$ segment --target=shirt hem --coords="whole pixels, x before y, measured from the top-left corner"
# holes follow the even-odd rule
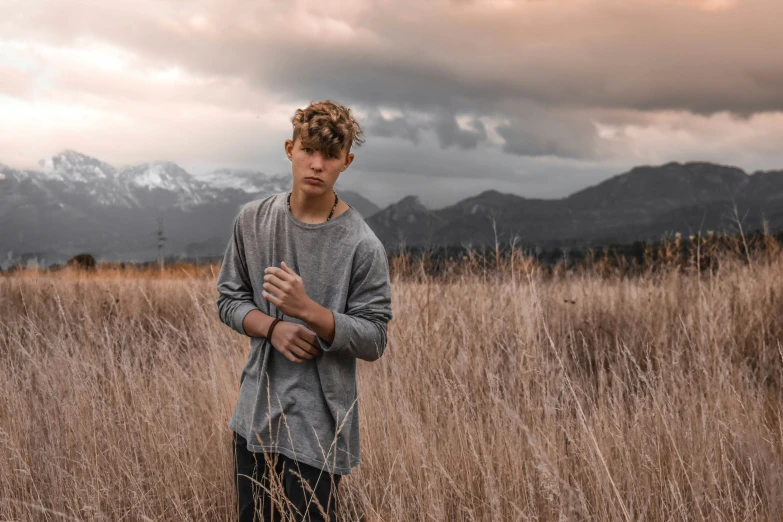
[[[323,470],[329,473],[341,475],[347,475],[351,473],[351,469],[354,465],[348,468],[337,467],[333,467],[330,469],[321,461],[300,453],[295,453],[288,448],[284,447],[262,446],[248,443],[248,450],[258,453],[279,453],[294,460]]]
[[[241,430],[234,426],[232,422],[228,422],[228,426],[231,430],[236,432],[243,436],[248,441],[247,450],[257,453],[279,453],[294,460],[323,470],[333,474],[344,475],[351,474],[351,469],[359,465],[359,461],[351,464],[347,468],[334,466],[330,468],[322,461],[301,453],[295,453],[288,448],[283,446],[264,446],[250,443],[250,439],[240,432]]]

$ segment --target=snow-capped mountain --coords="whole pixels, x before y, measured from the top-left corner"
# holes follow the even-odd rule
[[[152,162],[126,168],[120,172],[113,166],[97,159],[71,150],[66,150],[55,155],[45,157],[39,160],[40,171],[10,169],[4,165],[0,170],[5,178],[20,183],[25,182],[46,192],[60,195],[62,199],[69,199],[73,196],[89,196],[93,203],[107,207],[139,208],[147,205],[143,194],[139,194],[139,190],[149,191],[160,190],[169,193],[170,204],[183,208],[199,204],[210,197],[208,185],[195,180],[192,176],[172,162]]]
[[[70,150],[39,160],[40,170],[20,170],[0,164],[0,267],[7,256],[33,256],[53,262],[83,251],[109,259],[148,259],[156,255],[156,232],[159,218],[163,220],[165,234],[168,238],[165,253],[178,252],[191,256],[217,256],[224,251],[234,217],[243,203],[291,189],[291,175],[270,176],[253,170],[221,169],[196,177],[171,161],[152,161],[119,169],[98,159]],[[365,217],[377,211],[378,207],[358,194],[336,188],[343,199]]]
[[[160,191],[174,197],[172,204],[181,208],[186,208],[208,202],[218,198],[218,192],[207,184],[198,180],[175,163],[167,161],[153,161],[125,168],[118,175],[118,181],[131,193],[138,198],[142,198],[151,192]]]
[[[246,200],[245,194],[256,198],[291,189],[292,181],[290,174],[269,175],[257,170],[221,168],[195,176],[171,161],[150,161],[119,169],[98,159],[70,150],[65,150],[57,154],[39,159],[40,170],[18,170],[0,163],[0,180],[7,179],[18,183],[25,182],[44,191],[91,197],[93,202],[103,206],[116,206],[131,208],[172,205],[184,210],[194,206],[217,202],[226,202],[238,197]],[[364,199],[361,206],[364,211],[378,211],[376,206]]]
[[[90,183],[102,180],[111,180],[116,177],[116,169],[112,166],[99,160],[71,150],[66,150],[56,155],[42,158],[38,163],[41,168],[41,173],[46,179],[75,182]]]
[[[185,210],[195,206],[217,201],[228,202],[245,194],[263,195],[285,190],[290,186],[290,176],[279,176],[271,177],[259,172],[244,170],[221,169],[197,178],[175,163],[168,161],[152,161],[126,167],[119,170],[113,166],[100,160],[72,150],[66,150],[39,160],[40,170],[18,170],[2,165],[0,171],[4,179],[27,183],[43,191],[75,196],[89,196],[95,204],[107,207],[140,208],[148,206],[158,207],[173,206]]]
[[[106,206],[134,207],[139,204],[123,185],[118,182],[116,168],[95,158],[90,157],[71,150],[66,150],[56,155],[45,157],[39,160],[40,171],[23,171],[26,176],[34,182],[45,181],[67,193],[87,194],[100,204]]]
[[[223,189],[231,189],[240,190],[247,193],[260,193],[264,192],[273,193],[290,190],[292,183],[292,179],[290,175],[283,175],[271,176],[259,171],[247,169],[235,169],[223,168],[196,176],[201,181],[214,188]]]
[[[119,177],[122,182],[133,186],[146,188],[150,190],[159,189],[189,193],[205,188],[204,184],[199,182],[183,169],[174,163],[167,161],[153,161],[126,168],[120,172]]]

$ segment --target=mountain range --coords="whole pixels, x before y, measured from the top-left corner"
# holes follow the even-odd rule
[[[34,257],[44,265],[65,260],[78,253],[88,252],[99,258],[110,260],[148,260],[157,257],[158,217],[162,220],[165,254],[188,258],[217,256],[224,251],[229,239],[233,221],[243,203],[291,189],[291,175],[270,176],[257,171],[222,169],[197,177],[170,161],[154,161],[119,169],[99,160],[71,150],[65,150],[59,154],[41,159],[38,170],[19,170],[0,164],[0,267]],[[377,212],[378,207],[357,193],[340,188],[338,183],[335,187],[341,198],[364,216]]]
[[[580,248],[617,243],[659,239],[664,235],[679,232],[685,236],[716,229],[732,233],[742,229],[762,229],[765,219],[771,232],[783,229],[783,171],[758,171],[749,175],[739,168],[703,162],[672,162],[657,166],[641,166],[560,199],[535,199],[489,190],[441,209],[431,210],[424,207],[417,196],[409,196],[367,218],[367,222],[386,246],[404,243],[410,245],[494,245],[496,240],[507,245],[511,242],[524,245],[571,246]]]
[[[69,150],[39,160],[39,170],[19,170],[0,164],[0,266],[35,257],[43,265],[64,260],[77,253],[88,252],[103,260],[148,260],[157,257],[158,218],[162,219],[166,255],[190,258],[220,257],[226,248],[233,220],[242,204],[291,188],[291,174],[275,176],[252,170],[222,169],[195,176],[170,161],[153,161],[120,169],[75,151]],[[699,231],[736,229],[735,204],[743,228],[760,228],[765,219],[772,231],[783,228],[783,171],[759,171],[749,174],[739,168],[703,162],[669,163],[657,166],[641,166],[560,199],[536,199],[489,190],[440,209],[427,209],[414,194],[382,209],[358,193],[334,186],[340,197],[360,213],[387,247],[439,245],[494,245],[496,239],[503,243],[585,246],[659,238],[662,234],[678,232],[688,235]]]

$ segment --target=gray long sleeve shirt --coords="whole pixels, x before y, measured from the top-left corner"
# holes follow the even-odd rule
[[[323,354],[300,363],[291,362],[262,337],[251,337],[251,350],[241,376],[238,401],[228,426],[248,440],[247,450],[258,452],[277,452],[332,473],[347,474],[360,462],[358,406],[356,379],[356,358],[373,361],[382,355],[386,345],[388,323],[392,318],[388,262],[383,245],[358,212],[352,208],[326,222],[311,225],[297,220],[287,208],[285,191],[244,204],[237,216],[217,282],[217,309],[222,322],[244,335],[243,320],[248,312],[257,308],[268,315],[307,326],[303,321],[285,315],[262,296],[264,269],[271,266],[280,267],[282,260],[302,277],[307,295],[333,313],[336,333],[331,344],[318,337]]]

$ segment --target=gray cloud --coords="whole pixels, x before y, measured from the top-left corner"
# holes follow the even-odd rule
[[[167,0],[141,4],[100,0],[0,1],[0,105],[4,119],[15,118],[17,131],[0,136],[6,164],[21,156],[21,139],[32,148],[77,148],[115,162],[160,158],[273,170],[290,129],[285,128],[294,108],[315,99],[331,98],[363,111],[371,153],[358,160],[376,180],[391,173],[420,173],[422,177],[466,180],[472,177],[510,185],[535,171],[551,188],[536,187],[541,193],[563,191],[562,176],[546,173],[619,172],[615,166],[679,159],[740,158],[748,164],[776,167],[783,130],[783,84],[783,63],[772,50],[783,47],[777,20],[783,17],[783,3],[776,0],[666,0],[623,2],[611,0],[524,2],[451,1],[437,2],[354,0],[325,0],[321,3],[237,0],[208,3]],[[80,51],[94,45],[107,53],[108,67]],[[159,74],[176,76],[176,81],[155,81]],[[29,65],[16,59],[24,47]],[[390,109],[393,116],[382,117],[381,108]]]
[[[562,115],[560,119],[549,117],[514,118],[511,123],[498,126],[496,132],[505,140],[501,149],[505,152],[522,156],[544,156],[549,155],[567,158],[590,159],[597,159],[601,156],[599,140],[595,127],[588,121],[569,115]]]
[[[441,148],[447,148],[453,146],[464,149],[475,149],[481,143],[486,141],[487,133],[484,123],[476,117],[470,118],[467,129],[460,126],[457,120],[457,115],[445,109],[438,109],[434,117],[426,120],[407,114],[384,119],[379,110],[371,108],[366,126],[368,131],[374,136],[383,137],[397,137],[415,144],[419,144],[422,131],[432,131],[437,136]]]
[[[374,136],[389,138],[394,137],[409,141],[414,144],[418,144],[420,140],[420,132],[428,128],[427,122],[419,122],[411,121],[410,117],[405,115],[401,116],[395,116],[387,119],[383,117],[378,109],[371,110],[365,123],[365,128],[368,133]]]
[[[387,205],[409,194],[418,194],[428,207],[439,208],[488,189],[518,194],[527,197],[558,198],[594,184],[607,176],[626,171],[634,163],[581,161],[551,157],[528,157],[499,153],[495,150],[480,144],[476,149],[442,148],[437,137],[430,133],[424,133],[418,146],[413,146],[401,139],[371,140],[357,153],[353,164],[339,179],[346,188],[358,191],[380,205]]]
[[[449,113],[445,111],[439,111],[434,128],[442,147],[447,148],[453,145],[465,149],[475,149],[481,141],[486,140],[487,136],[486,130],[484,124],[479,120],[475,118],[471,119],[469,123],[469,129],[464,129],[460,127],[454,114]]]
[[[552,137],[538,134],[527,128],[513,125],[504,125],[497,128],[497,132],[506,140],[501,149],[506,152],[523,156],[532,156],[549,155],[578,158],[591,155],[591,149],[583,150],[576,143],[572,147],[564,140],[559,140]]]

